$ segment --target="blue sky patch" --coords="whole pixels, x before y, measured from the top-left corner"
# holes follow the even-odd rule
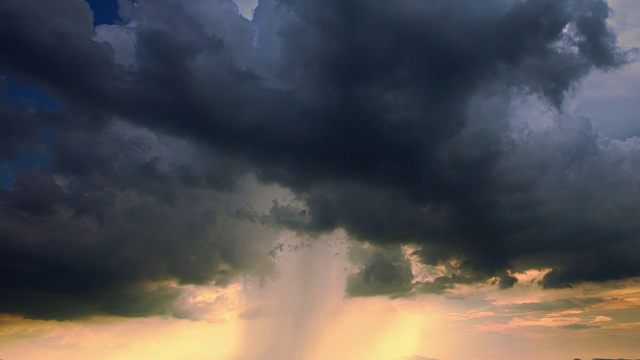
[[[58,110],[61,106],[60,102],[40,87],[34,84],[20,81],[9,73],[0,69],[0,100],[19,111],[28,112],[28,111],[47,112]],[[10,159],[5,158],[0,160],[0,188],[9,189],[22,170],[37,167],[51,167],[53,164],[49,154],[52,141],[52,135],[42,130],[40,139],[32,144],[25,146],[17,146],[14,150],[16,156]]]
[[[61,105],[58,100],[49,94],[43,89],[37,85],[19,81],[6,72],[0,69],[0,77],[4,88],[1,94],[2,100],[20,111],[27,111],[31,110],[40,111],[54,111],[60,108]]]
[[[120,18],[118,10],[119,10],[117,0],[87,0],[94,14],[94,20],[93,22],[94,26],[105,24],[114,24],[122,22],[122,19]]]

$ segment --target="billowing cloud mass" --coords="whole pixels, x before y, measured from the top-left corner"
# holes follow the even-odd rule
[[[611,11],[604,1],[510,0],[437,2],[427,1],[261,0],[251,21],[241,16],[232,1],[119,0],[120,18],[115,24],[93,25],[91,8],[84,0],[41,1],[10,0],[0,3],[0,66],[6,91],[10,81],[31,83],[60,103],[52,109],[1,103],[0,156],[19,162],[24,151],[44,153],[47,161],[25,166],[0,195],[0,301],[0,312],[43,318],[65,318],[95,314],[138,316],[172,314],[183,284],[224,284],[241,273],[264,276],[270,272],[269,250],[279,227],[313,236],[342,229],[353,239],[369,245],[354,247],[351,258],[360,268],[348,279],[347,290],[351,295],[442,293],[457,285],[492,281],[507,289],[517,281],[513,274],[530,269],[550,269],[540,282],[546,288],[640,276],[640,222],[639,217],[640,139],[613,140],[597,132],[589,119],[571,115],[563,105],[585,76],[595,71],[613,71],[629,62],[631,50],[620,48],[607,23]],[[275,201],[270,209],[252,208],[246,184],[253,177],[264,186],[276,185],[293,193],[293,201]],[[415,278],[413,267],[431,268],[433,277]]]

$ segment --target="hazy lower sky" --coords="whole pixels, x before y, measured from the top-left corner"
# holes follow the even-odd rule
[[[503,0],[442,2],[418,0],[377,1],[359,0],[89,0],[4,0],[0,5],[0,354],[2,360],[59,359],[392,360],[640,358],[640,64],[640,3],[633,0]]]

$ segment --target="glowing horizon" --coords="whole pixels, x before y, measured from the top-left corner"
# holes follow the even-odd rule
[[[640,335],[640,279],[604,284],[585,284],[577,288],[542,292],[536,281],[540,276],[539,270],[516,275],[522,280],[512,289],[502,290],[491,284],[459,288],[447,295],[419,295],[409,298],[390,299],[383,297],[349,298],[343,292],[347,276],[343,269],[349,266],[347,244],[322,238],[310,244],[289,234],[280,239],[290,245],[304,245],[278,254],[276,276],[261,283],[248,278],[220,287],[194,287],[185,298],[185,310],[190,310],[192,319],[161,318],[131,319],[96,317],[80,321],[52,321],[30,320],[14,316],[5,316],[0,321],[3,326],[0,345],[4,359],[61,359],[90,357],[94,359],[304,359],[317,360],[331,358],[389,360],[434,358],[439,359],[481,359],[498,357],[511,359],[632,358],[640,351],[640,345],[631,340]],[[608,339],[612,334],[618,338],[614,343]]]

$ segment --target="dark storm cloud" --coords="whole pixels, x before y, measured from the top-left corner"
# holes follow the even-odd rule
[[[400,296],[408,294],[412,288],[411,283],[413,278],[411,270],[411,264],[403,255],[400,249],[389,250],[389,249],[382,250],[378,249],[372,250],[364,248],[353,247],[350,251],[350,260],[354,263],[363,265],[362,269],[348,278],[346,289],[347,293],[352,296],[367,296],[385,294],[385,295]]]
[[[5,294],[0,301],[2,311],[29,317],[62,319],[97,314],[112,314],[126,316],[175,315],[181,292],[178,285],[215,283],[222,286],[240,273],[267,274],[271,260],[266,256],[273,234],[235,219],[232,212],[239,206],[229,193],[238,195],[238,178],[244,171],[238,162],[228,163],[223,157],[193,149],[190,145],[175,139],[157,137],[149,132],[116,123],[100,134],[76,131],[57,134],[53,147],[54,170],[34,169],[23,172],[10,189],[0,192],[2,219],[0,223],[0,290]]]
[[[3,130],[0,134],[0,155],[4,158],[13,158],[17,155],[14,146],[16,144],[30,144],[36,141],[38,135],[38,131],[35,125],[38,124],[29,117],[12,107],[2,103],[0,106],[0,116],[3,120],[2,122]]]
[[[296,204],[276,204],[260,221],[314,234],[343,228],[354,238],[383,246],[361,261],[364,268],[350,279],[347,290],[356,295],[408,293],[412,290],[440,293],[458,284],[495,279],[505,289],[516,281],[508,272],[547,267],[554,269],[542,281],[549,288],[587,280],[601,281],[639,275],[636,206],[639,148],[635,141],[613,142],[595,133],[588,121],[561,114],[551,116],[545,129],[535,130],[517,110],[520,99],[540,97],[556,113],[579,80],[594,69],[611,70],[626,62],[606,24],[610,11],[604,1],[489,1],[423,2],[408,0],[389,2],[361,1],[261,0],[252,23],[241,17],[231,1],[137,1],[135,6],[121,6],[121,17],[131,23],[93,28],[90,8],[83,0],[69,0],[44,6],[37,1],[10,1],[0,4],[0,66],[41,86],[62,101],[63,109],[51,116],[53,170],[27,170],[3,196],[3,247],[6,291],[15,294],[2,305],[6,311],[53,317],[35,304],[19,300],[43,292],[63,301],[82,299],[106,312],[127,313],[112,304],[117,294],[138,294],[141,285],[169,280],[192,284],[227,278],[221,271],[249,271],[257,260],[252,251],[253,241],[238,242],[230,230],[211,232],[207,226],[220,223],[221,209],[203,200],[233,191],[238,176],[252,172],[262,181],[287,187],[297,195]],[[111,132],[113,117],[175,137],[201,151],[197,160],[171,158],[172,151],[150,150],[146,141]],[[457,264],[454,273],[426,283],[412,283],[410,267],[397,246],[401,244],[422,245],[416,254],[425,265]],[[27,136],[15,114],[2,118],[16,129],[2,147],[9,149]],[[62,242],[65,251],[48,249]]]

